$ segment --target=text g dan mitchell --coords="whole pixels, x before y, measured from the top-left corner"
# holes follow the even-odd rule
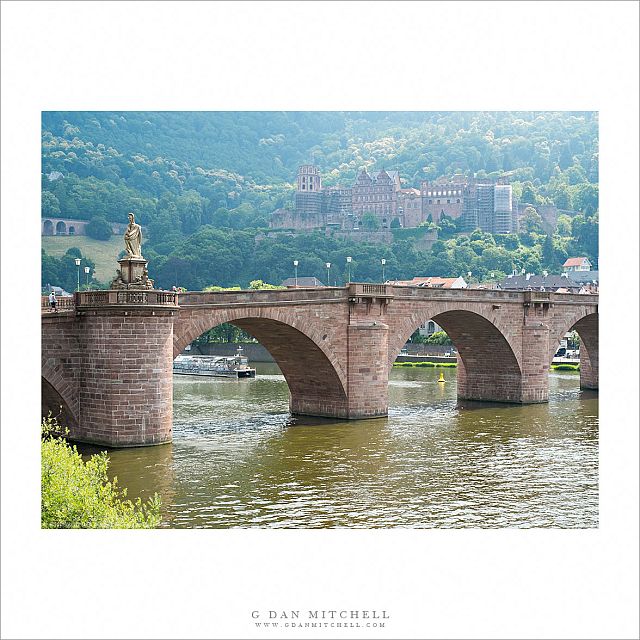
[[[385,610],[308,610],[304,611],[298,610],[255,610],[251,612],[252,619],[275,620],[299,620],[303,619],[312,620],[389,620],[389,613]]]

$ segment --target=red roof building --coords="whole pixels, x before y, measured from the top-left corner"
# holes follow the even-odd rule
[[[591,264],[587,257],[573,257],[567,259],[563,265],[564,271],[591,271]]]

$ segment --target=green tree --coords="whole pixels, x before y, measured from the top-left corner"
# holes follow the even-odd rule
[[[543,233],[542,219],[534,207],[528,206],[523,213],[519,221],[519,227],[521,232],[527,234],[537,233],[539,234]]]
[[[183,195],[177,198],[176,203],[177,212],[182,224],[182,229],[185,234],[190,234],[196,231],[202,225],[202,218],[205,200],[196,190],[190,190]]]
[[[112,232],[111,224],[107,221],[105,217],[93,217],[87,225],[86,228],[87,235],[92,238],[99,240],[107,240],[111,238]]]
[[[573,196],[573,202],[575,209],[584,213],[585,213],[588,206],[591,206],[593,211],[598,211],[599,191],[598,185],[594,185],[586,183],[578,185]]]
[[[565,214],[558,215],[556,226],[556,231],[559,236],[566,237],[570,237],[572,234],[572,220],[569,216]]]
[[[556,207],[560,209],[567,210],[571,209],[571,197],[568,189],[565,184],[561,184],[556,190],[553,195],[553,201]]]
[[[438,224],[438,236],[443,238],[447,238],[451,237],[458,231],[457,226],[454,220],[449,216],[445,214],[442,214],[439,219]]]
[[[139,498],[134,502],[126,499],[126,490],[118,487],[116,478],[110,481],[107,474],[109,459],[106,452],[94,455],[85,462],[75,447],[70,446],[60,434],[60,428],[50,419],[45,419],[42,424],[41,457],[41,527],[48,529],[72,529],[155,528],[160,522],[160,500],[156,494],[144,504]]]
[[[368,212],[363,215],[361,224],[364,229],[371,231],[375,231],[380,228],[380,224],[378,219],[372,212]]]
[[[56,217],[60,215],[60,207],[58,199],[55,194],[49,191],[42,190],[41,204],[42,216],[45,217]]]
[[[537,192],[535,188],[531,182],[528,182],[523,185],[521,200],[524,204],[535,205],[539,204],[540,199]]]
[[[258,279],[256,280],[252,280],[249,284],[249,289],[260,290],[280,290],[287,288],[279,285],[275,285],[264,282]]]
[[[426,341],[428,344],[447,345],[451,345],[453,344],[451,340],[447,334],[443,331],[437,331],[432,334],[428,337]]]

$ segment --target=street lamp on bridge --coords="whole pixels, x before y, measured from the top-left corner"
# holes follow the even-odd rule
[[[382,270],[382,284],[386,283],[385,282],[385,271],[386,259],[382,258],[381,260]]]
[[[80,269],[81,259],[76,257],[75,262],[77,269],[77,287],[76,291],[79,291],[80,273]]]
[[[88,290],[88,281],[90,269],[90,267],[85,265],[84,270],[86,277],[86,287]]]
[[[298,260],[294,260],[293,262],[295,275],[295,286],[297,289],[298,285],[298,274],[297,270],[299,262]]]
[[[351,280],[350,270],[351,266],[352,258],[351,256],[347,256],[346,259],[348,270],[348,275],[347,282],[348,284]]]
[[[326,262],[327,276],[327,286],[330,286],[330,270],[331,264],[330,262]]]

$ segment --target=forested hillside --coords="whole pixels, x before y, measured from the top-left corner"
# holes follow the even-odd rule
[[[598,182],[598,114],[577,112],[391,112],[227,112],[45,112],[42,125],[42,214],[123,222],[130,210],[147,229],[145,256],[153,258],[151,268],[161,286],[177,283],[192,288],[208,284],[247,284],[251,279],[276,280],[290,269],[277,261],[290,253],[314,255],[305,275],[323,276],[320,267],[331,255],[355,255],[363,246],[314,234],[301,238],[266,238],[255,244],[254,237],[267,226],[270,212],[291,202],[296,167],[310,161],[321,167],[325,184],[351,183],[359,167],[398,169],[405,185],[418,187],[421,179],[433,179],[459,172],[492,176],[511,171],[515,194],[533,207],[547,203],[583,214],[561,222],[559,231],[548,240],[534,215],[525,230],[494,268],[481,254],[473,257],[454,250],[465,239],[454,236],[455,228],[441,230],[442,242],[428,254],[417,251],[417,259],[404,259],[411,244],[404,240],[384,250],[399,257],[389,277],[410,277],[428,269],[483,275],[512,268],[553,268],[569,253],[583,252],[597,264]],[[362,279],[378,277],[376,265],[361,271]],[[240,266],[235,255],[241,247],[247,256]],[[504,240],[487,236],[485,241],[500,247]],[[380,246],[365,250],[381,255]]]

